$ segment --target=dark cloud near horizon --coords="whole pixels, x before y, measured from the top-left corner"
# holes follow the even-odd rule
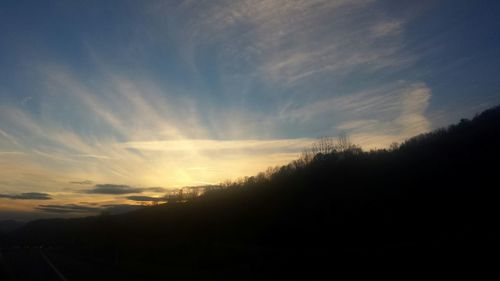
[[[140,205],[122,204],[110,204],[106,205],[103,205],[103,211],[109,212],[111,214],[120,214],[136,210],[140,208],[142,208],[144,207]]]
[[[116,195],[129,194],[147,192],[147,191],[152,192],[158,192],[158,193],[167,191],[165,188],[159,187],[150,187],[146,188],[134,187],[128,185],[110,184],[97,184],[92,189],[84,191],[85,193],[94,194],[105,194]]]
[[[13,194],[0,194],[0,198],[4,198],[16,200],[50,200],[53,198],[49,195],[51,194],[44,193],[32,192],[27,192],[29,193]]]
[[[211,185],[206,185],[192,186],[188,186],[183,188],[183,189],[196,190],[203,190],[213,188],[220,188],[220,185],[216,185],[210,184]]]
[[[94,206],[99,206],[99,203],[97,202],[79,202],[80,204]]]
[[[159,197],[143,196],[130,196],[126,197],[128,200],[142,202],[156,202],[165,201],[167,200],[163,197]]]
[[[34,209],[46,212],[53,213],[65,214],[68,213],[96,213],[102,210],[102,208],[96,207],[92,207],[74,204],[70,204],[58,205],[55,204],[51,205],[40,205]]]
[[[159,193],[166,192],[167,190],[167,189],[160,187],[147,187],[149,188],[145,188],[142,190],[146,191]]]
[[[88,180],[85,180],[81,181],[74,181],[68,182],[72,184],[84,185],[88,185],[93,184],[93,181]]]
[[[97,207],[92,207],[87,205],[69,204],[50,204],[45,205],[40,205],[34,209],[48,213],[65,214],[86,214],[91,215],[106,212],[110,214],[118,214],[127,212],[135,210],[142,207],[138,205],[120,204],[112,204],[104,205]]]

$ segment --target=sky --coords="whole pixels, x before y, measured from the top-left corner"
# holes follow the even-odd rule
[[[181,187],[216,184],[224,180],[253,175],[270,167],[291,162],[318,137],[345,135],[365,149],[383,148],[416,135],[454,123],[500,103],[500,2],[493,0],[477,1],[292,0],[76,1],[5,1],[0,2],[0,219],[23,219],[94,214],[103,210],[121,210]]]

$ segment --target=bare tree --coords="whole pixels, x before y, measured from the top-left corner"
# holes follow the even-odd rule
[[[399,143],[395,142],[394,142],[390,144],[389,149],[390,151],[394,151],[400,148],[398,147],[400,146]]]
[[[335,148],[336,151],[339,152],[347,152],[357,147],[351,142],[351,141],[348,135],[344,133],[342,133],[342,134],[338,136],[337,144]]]
[[[312,144],[310,148],[303,151],[296,165],[305,165],[309,163],[313,160],[315,156],[320,154],[341,153],[349,152],[356,153],[360,152],[361,148],[352,143],[348,135],[343,133],[338,137],[336,141],[331,137],[322,137],[316,142]]]
[[[319,140],[312,145],[311,150],[313,155],[322,154],[326,154],[334,152],[336,148],[335,145],[334,139],[330,137],[321,137]]]

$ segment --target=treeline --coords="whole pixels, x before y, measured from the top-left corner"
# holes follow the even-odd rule
[[[500,128],[500,107],[496,107],[455,125],[418,136],[387,149],[363,151],[344,137],[337,140],[322,139],[298,159],[285,166],[270,169],[255,176],[209,188],[200,196],[194,196],[190,199],[146,208],[122,215],[64,220],[46,220],[32,222],[12,234],[9,241],[11,245],[48,245],[62,252],[141,274],[154,280],[170,279],[247,280],[281,280],[298,276],[309,280],[324,274],[334,277],[347,272],[351,276],[395,273],[395,269],[405,269],[404,279],[436,270],[446,278],[494,274],[498,258],[500,230],[497,221],[500,214],[498,180]]]

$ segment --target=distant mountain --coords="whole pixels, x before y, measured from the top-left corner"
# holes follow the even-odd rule
[[[83,257],[130,271],[151,275],[153,279],[258,280],[279,280],[289,278],[316,279],[322,276],[337,277],[343,274],[372,276],[394,274],[403,268],[402,280],[418,275],[448,278],[469,276],[477,279],[496,272],[500,249],[500,191],[498,181],[500,150],[500,106],[481,113],[471,120],[461,120],[458,124],[417,136],[389,149],[364,152],[344,139],[337,143],[325,142],[292,163],[240,181],[207,190],[203,196],[170,204],[149,207],[121,215],[68,219],[32,221],[16,231],[8,238],[9,244],[50,245],[67,255]]]

